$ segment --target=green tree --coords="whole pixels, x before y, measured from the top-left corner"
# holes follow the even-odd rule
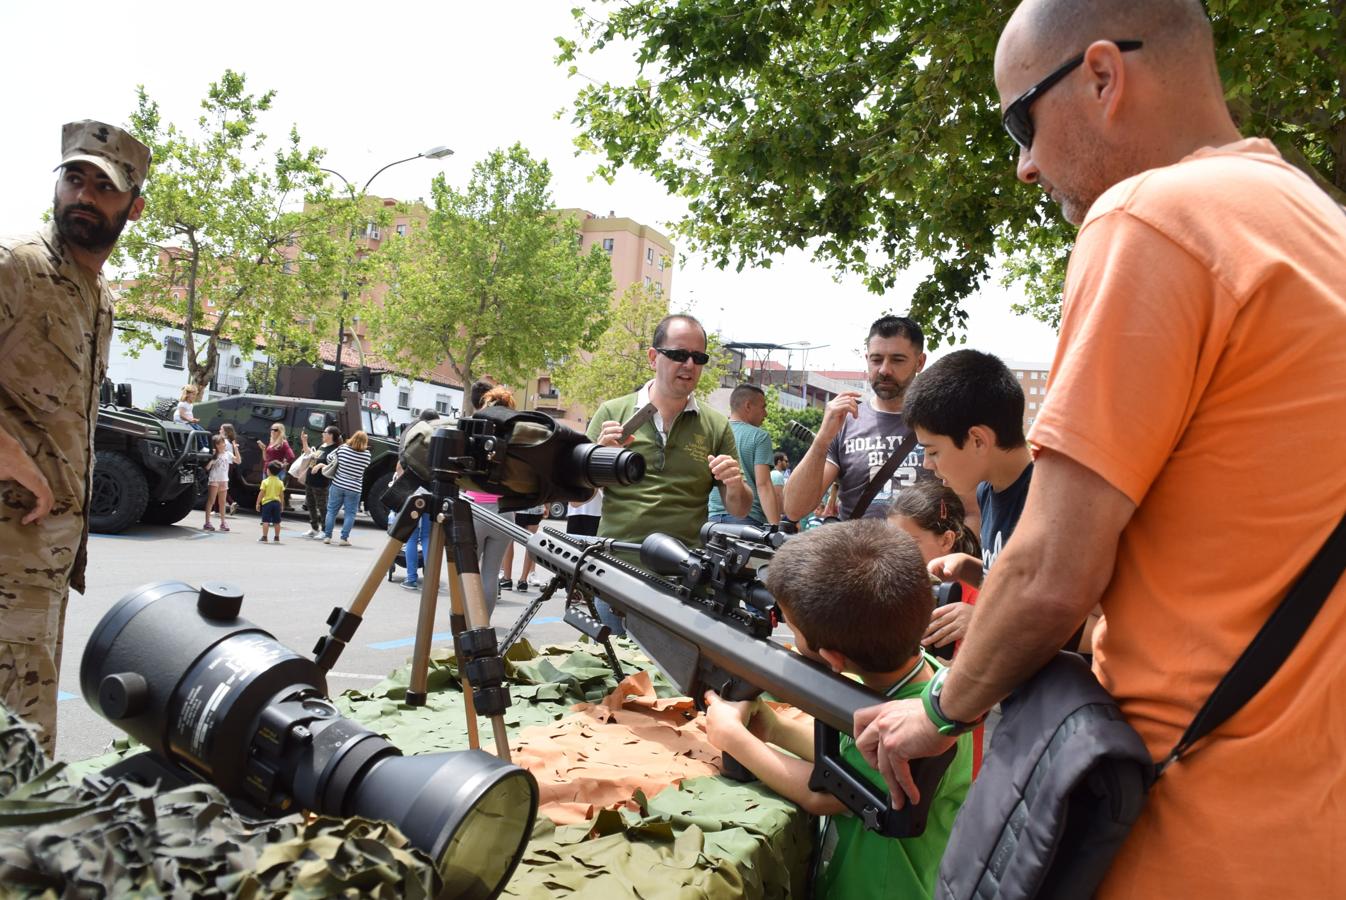
[[[652,377],[647,351],[656,326],[669,312],[669,302],[641,284],[632,284],[614,303],[609,325],[599,338],[592,353],[572,355],[552,373],[552,379],[565,402],[577,403],[590,413],[606,400],[637,390]],[[723,350],[720,335],[711,332],[708,336],[708,349],[711,359],[704,368],[695,394],[703,399],[718,386],[729,370],[729,354]]]
[[[244,75],[226,70],[221,80],[210,85],[194,130],[163,122],[159,109],[141,85],[130,130],[153,151],[153,165],[145,187],[146,207],[142,219],[121,239],[117,263],[128,275],[127,288],[117,302],[118,318],[133,323],[167,323],[182,328],[189,382],[203,387],[214,378],[221,339],[234,341],[245,356],[264,343],[274,363],[317,359],[317,338],[327,330],[343,278],[351,277],[356,248],[352,238],[356,207],[329,197],[318,167],[323,151],[304,147],[293,126],[279,148],[267,154],[267,135],[260,130],[260,117],[270,109],[276,92],[249,93]],[[128,330],[133,353],[155,342],[149,327]]]
[[[771,389],[766,392],[767,400],[767,415],[762,426],[771,437],[774,448],[786,453],[792,466],[798,464],[810,446],[811,441],[802,440],[790,432],[790,422],[796,421],[815,433],[821,423],[823,412],[822,408],[811,406],[801,409],[794,409],[783,406],[780,401],[779,390]]]
[[[997,261],[1007,261],[1011,279],[1023,282],[1028,311],[1055,324],[1065,263],[1075,233],[1043,196],[1013,182],[1014,145],[1001,129],[991,63],[999,34],[1014,4],[915,0],[652,0],[641,3],[605,1],[605,14],[576,9],[577,37],[560,39],[559,62],[576,75],[583,56],[612,48],[625,56],[634,44],[639,73],[628,83],[585,84],[573,107],[579,146],[606,157],[599,173],[610,178],[622,165],[648,172],[689,202],[689,214],[675,230],[719,266],[767,266],[782,250],[807,247],[838,271],[859,274],[876,294],[891,288],[898,273],[924,259],[933,269],[911,298],[911,310],[934,337],[953,341],[967,318],[960,302],[985,282]],[[1266,135],[1340,202],[1346,201],[1346,20],[1341,0],[1207,0],[1230,104],[1244,133]]]
[[[475,166],[466,189],[454,189],[441,174],[431,184],[432,209],[424,225],[377,253],[388,288],[381,305],[372,305],[368,312],[382,352],[411,374],[428,372],[446,360],[463,385],[470,385],[481,371],[507,382],[524,380],[552,361],[592,347],[607,324],[612,284],[609,257],[597,246],[587,255],[580,251],[577,224],[560,219],[551,206],[549,164],[535,160],[518,143],[507,150],[495,150]]]

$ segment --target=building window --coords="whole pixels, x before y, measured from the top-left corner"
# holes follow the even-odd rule
[[[661,254],[658,260],[658,271],[664,271],[667,265],[667,258]]]
[[[615,245],[615,240],[612,238],[604,238],[602,241],[603,250],[610,254],[613,253]]]
[[[1022,381],[1025,377],[1025,373],[1019,370],[1015,370],[1014,374],[1016,378]]]
[[[646,259],[647,259],[647,263],[652,264],[654,261],[654,248],[647,248]]]
[[[396,234],[400,237],[405,237],[408,232],[408,224],[398,224],[395,228]]]
[[[1038,404],[1036,402],[1032,402],[1028,405],[1030,410],[1035,410],[1038,408]]]
[[[410,409],[410,388],[399,388],[397,400],[398,408],[403,409]]]
[[[654,290],[655,297],[662,297],[663,293],[663,287],[662,283],[658,282],[654,282],[653,286]]]
[[[650,276],[644,276],[644,285],[647,289],[652,285],[652,280]]]
[[[1030,426],[1034,424],[1035,418],[1031,417],[1027,419],[1026,423],[1029,427]]]
[[[371,240],[379,240],[381,236],[380,231],[376,223],[371,221],[366,224],[365,237]]]
[[[435,408],[438,413],[446,416],[451,414],[451,396],[448,394],[436,394]]]
[[[179,338],[170,336],[165,339],[164,348],[164,367],[178,369],[184,369],[185,349],[183,341]]]

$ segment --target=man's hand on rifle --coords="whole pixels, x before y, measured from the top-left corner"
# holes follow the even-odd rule
[[[941,735],[925,712],[921,699],[907,699],[859,709],[855,712],[853,724],[857,747],[865,759],[880,772],[887,785],[893,809],[901,809],[907,801],[918,804],[920,796],[910,769],[910,760],[937,756],[954,744],[957,738]]]

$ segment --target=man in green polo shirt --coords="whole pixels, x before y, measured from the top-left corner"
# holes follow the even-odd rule
[[[732,516],[747,516],[753,498],[741,475],[734,437],[727,418],[717,411],[698,405],[693,395],[706,361],[706,334],[699,321],[688,315],[669,315],[658,324],[648,356],[654,377],[636,392],[602,403],[589,424],[588,438],[609,447],[625,446],[642,454],[646,462],[646,478],[632,485],[606,486],[599,536],[638,543],[651,532],[665,532],[694,547],[700,529],[707,517],[707,503],[712,490],[718,490],[725,508]],[[650,401],[658,409],[654,417],[623,442],[621,436],[623,423]]]

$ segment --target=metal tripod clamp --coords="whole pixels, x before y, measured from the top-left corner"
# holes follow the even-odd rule
[[[477,714],[487,716],[501,715],[512,704],[508,686],[504,683],[505,675],[504,661],[498,652],[494,628],[479,628],[461,632],[455,636],[455,648],[459,662],[467,676],[472,689],[473,701]]]

